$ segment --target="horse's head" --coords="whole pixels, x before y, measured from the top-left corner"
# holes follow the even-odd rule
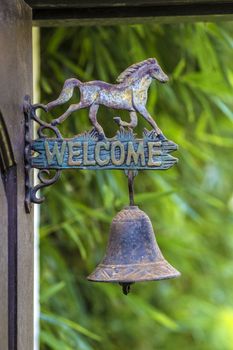
[[[123,71],[118,77],[116,81],[119,83],[125,83],[129,84],[136,80],[141,79],[141,77],[146,75],[159,81],[163,83],[167,82],[169,79],[167,75],[163,72],[156,59],[154,58],[150,58],[148,59],[132,65]]]
[[[149,73],[152,78],[156,79],[161,82],[164,83],[168,81],[169,79],[167,75],[165,74],[155,58],[152,58],[147,61],[151,62],[149,64]]]

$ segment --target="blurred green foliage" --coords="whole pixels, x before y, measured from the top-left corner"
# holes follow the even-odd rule
[[[119,209],[128,203],[127,182],[123,172],[99,171],[64,171],[61,180],[46,191],[46,200],[41,209],[40,249],[41,259],[41,349],[66,350],[123,350],[129,348],[137,350],[173,350],[177,349],[214,350],[233,350],[233,173],[232,168],[233,132],[233,96],[232,23],[190,23],[169,25],[148,25],[43,29],[41,35],[42,73],[41,78],[42,102],[46,103],[56,98],[60,92],[65,78],[76,77],[83,81],[98,79],[113,82],[119,73],[131,64],[149,57],[156,57],[164,70],[170,77],[170,82],[164,85],[154,82],[149,91],[148,109],[168,138],[180,145],[178,153],[179,164],[166,172],[140,172],[135,181],[136,202],[151,218],[160,248],[168,261],[181,271],[182,277],[176,280],[142,283],[133,286],[132,291],[126,298],[118,285],[87,282],[85,278],[100,261],[105,251],[110,222]],[[81,110],[70,116],[61,128],[64,136],[71,136],[91,128],[87,110]],[[113,120],[117,112],[101,107],[99,113],[99,120],[109,137],[118,129]],[[55,118],[67,108],[68,104],[53,111],[49,118]],[[139,116],[138,135],[149,125]],[[128,119],[128,113],[118,112],[123,118]],[[78,91],[72,101],[77,101],[79,97]]]

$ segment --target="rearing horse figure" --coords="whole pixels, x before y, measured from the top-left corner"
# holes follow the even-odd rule
[[[60,95],[57,99],[47,104],[47,111],[66,102],[72,97],[74,88],[79,87],[81,98],[79,103],[70,105],[66,112],[56,119],[52,121],[51,125],[56,125],[62,123],[71,113],[80,109],[89,107],[89,118],[95,128],[99,134],[100,138],[104,138],[105,136],[103,129],[97,120],[97,112],[100,104],[115,109],[119,109],[128,110],[130,115],[130,122],[122,121],[120,117],[115,117],[114,119],[120,126],[134,128],[137,126],[137,116],[136,112],[139,112],[149,123],[154,129],[160,139],[165,139],[161,131],[152,117],[151,117],[146,108],[147,96],[148,89],[151,83],[153,78],[163,83],[168,82],[168,77],[162,70],[155,58],[151,58],[132,65],[122,72],[116,80],[118,84],[111,84],[101,81],[82,82],[77,79],[73,78],[66,80]]]

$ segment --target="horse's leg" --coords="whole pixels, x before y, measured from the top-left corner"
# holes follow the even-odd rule
[[[124,127],[135,128],[137,125],[137,121],[138,121],[136,112],[135,111],[131,111],[130,114],[130,122],[121,121],[123,120],[119,117],[115,117],[114,119],[116,123],[120,126]]]
[[[55,119],[51,122],[52,125],[56,125],[62,123],[71,113],[75,111],[83,108],[88,107],[88,104],[81,101],[77,104],[74,104],[70,105],[66,112],[62,114],[59,118]]]
[[[144,117],[154,129],[155,130],[157,134],[160,139],[165,139],[165,138],[162,132],[159,128],[155,121],[150,115],[144,106],[135,106],[135,107],[140,114]]]
[[[99,105],[97,104],[93,104],[90,106],[89,113],[89,118],[93,126],[94,126],[98,133],[100,137],[101,138],[105,138],[104,130],[103,129],[99,123],[98,124],[97,117],[97,112],[99,108]]]

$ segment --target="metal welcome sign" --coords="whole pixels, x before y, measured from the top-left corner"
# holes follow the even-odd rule
[[[138,170],[165,170],[174,165],[178,160],[169,154],[177,149],[177,145],[166,138],[146,109],[147,95],[148,90],[153,78],[163,83],[169,80],[154,57],[130,66],[117,77],[117,84],[111,84],[101,81],[82,82],[74,78],[66,80],[58,98],[46,105],[38,104],[32,105],[29,96],[25,97],[24,105],[25,123],[25,161],[26,183],[26,211],[30,212],[31,203],[41,203],[45,197],[38,197],[37,193],[41,188],[52,185],[59,179],[62,170],[74,168],[79,169],[104,170],[113,169],[124,170],[128,178],[130,202],[130,206],[118,214],[116,222],[111,228],[111,237],[118,234],[118,238],[128,233],[131,237],[131,243],[125,246],[122,242],[116,242],[122,254],[115,252],[113,246],[109,245],[107,257],[104,258],[105,264],[99,265],[94,273],[89,276],[90,280],[99,281],[118,282],[122,285],[124,294],[128,294],[130,284],[137,280],[152,280],[175,277],[179,274],[163,257],[156,243],[149,218],[134,205],[133,192],[133,180]],[[89,118],[93,126],[91,130],[70,138],[63,138],[58,127],[73,112],[83,108],[89,108]],[[130,117],[130,121],[126,122],[115,116],[114,121],[118,124],[119,129],[113,138],[107,138],[102,127],[97,121],[97,112],[100,104],[110,108],[128,110]],[[75,88],[79,88],[81,97],[79,103],[71,105],[64,114],[48,123],[44,122],[37,114],[37,109],[42,109],[47,112],[58,106],[67,102],[72,96]],[[137,138],[133,130],[137,125],[137,113],[146,119],[152,130],[145,129],[141,138]],[[34,188],[31,184],[31,168],[39,168],[38,175],[39,182]],[[132,239],[140,251],[144,253],[142,261],[137,256],[133,256],[131,247]],[[32,141],[32,121],[38,123],[38,138]],[[54,138],[46,137],[46,130],[54,132]],[[146,234],[144,245],[141,236],[143,226]],[[130,254],[132,259],[125,261],[125,256]],[[122,233],[124,222],[126,226]],[[148,241],[152,241],[148,247]]]
[[[31,158],[31,166],[40,169],[66,169],[70,168],[85,169],[92,169],[96,170],[101,169],[131,169],[135,170],[146,169],[167,169],[173,165],[177,160],[168,153],[177,149],[175,144],[171,142],[158,140],[154,131],[150,132],[144,130],[143,139],[136,139],[132,131],[125,131],[124,129],[119,131],[115,137],[111,139],[106,139],[103,141],[99,141],[98,134],[94,131],[77,136],[72,139],[57,139],[41,138],[36,140],[31,144],[32,150],[37,152],[39,155]]]

